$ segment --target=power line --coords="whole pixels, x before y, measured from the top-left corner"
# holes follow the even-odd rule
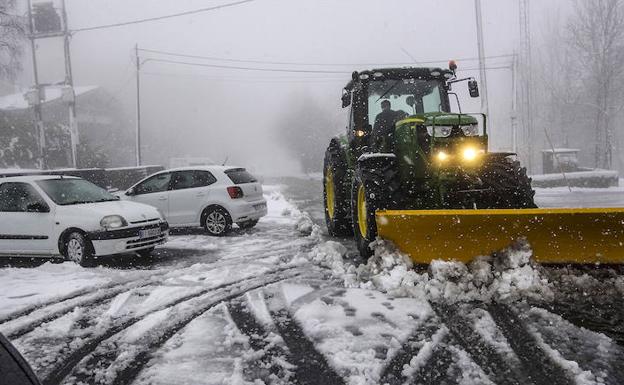
[[[218,77],[193,74],[180,74],[160,72],[142,72],[142,75],[161,77],[172,77],[176,78],[185,77],[200,77],[210,81],[223,82],[229,82],[249,84],[254,83],[260,83],[264,84],[269,83],[273,84],[276,83],[290,83],[294,84],[307,83],[345,83],[345,78],[299,78],[301,79],[293,78],[266,78],[262,77],[256,78],[226,77]]]
[[[231,66],[215,64],[199,63],[187,62],[163,59],[157,59],[149,58],[150,61],[174,64],[213,68],[244,70],[252,71],[273,72],[300,73],[307,73],[330,74],[351,74],[351,72],[347,71],[319,70],[293,69],[267,68],[257,67],[253,67]]]
[[[242,63],[266,64],[273,65],[290,65],[313,66],[347,66],[351,67],[380,65],[384,66],[401,65],[413,65],[414,63],[403,62],[387,63],[383,63],[379,62],[375,63],[331,63],[279,61],[269,61],[249,59],[243,59],[227,58],[212,56],[206,56],[176,53],[168,51],[148,49],[141,48],[140,51],[150,53],[179,57],[207,60]],[[492,59],[513,57],[515,54],[504,54],[502,55],[495,55],[486,57],[486,59]],[[418,64],[433,64],[446,62],[448,60],[444,59],[443,60],[423,61],[419,61]],[[462,58],[455,60],[462,61],[474,61],[479,59],[477,58]]]
[[[191,66],[212,68],[227,69],[251,71],[271,72],[294,73],[303,73],[326,74],[352,74],[348,71],[320,70],[294,69],[278,68],[253,67],[233,66],[215,64],[199,63],[181,61],[150,58],[149,61],[172,64],[177,64]],[[507,69],[511,66],[496,66],[484,68],[488,70]],[[466,71],[479,70],[479,66],[474,68],[469,68],[461,69]]]
[[[240,5],[251,2],[256,0],[242,0],[235,2],[229,3],[211,7],[204,8],[172,14],[130,21],[103,25],[97,26],[80,28],[71,30],[72,33],[118,27],[161,20],[172,18],[200,13],[235,6]]]

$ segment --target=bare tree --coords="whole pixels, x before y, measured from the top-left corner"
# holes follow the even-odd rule
[[[25,37],[25,18],[18,15],[13,14],[14,10],[15,0],[0,0],[0,78],[13,79],[21,68],[20,58],[22,51],[22,44]]]
[[[571,38],[571,45],[575,50],[575,57],[584,77],[585,93],[587,95],[586,104],[593,108],[595,140],[595,167],[611,168],[614,149],[614,119],[622,100],[622,93],[623,77],[620,68],[624,55],[624,0],[577,0],[575,4],[575,11],[568,24]]]

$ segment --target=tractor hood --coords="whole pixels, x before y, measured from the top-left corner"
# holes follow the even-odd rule
[[[428,113],[412,115],[396,123],[399,126],[405,123],[416,123],[427,126],[431,126],[434,125],[439,126],[462,125],[467,125],[478,124],[478,120],[474,116],[465,114],[441,112],[432,112]]]

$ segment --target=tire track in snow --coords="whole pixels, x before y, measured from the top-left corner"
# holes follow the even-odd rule
[[[217,290],[217,293],[209,293],[205,295],[206,299],[197,298],[189,309],[181,309],[183,316],[178,319],[168,320],[166,326],[155,331],[131,346],[131,347],[139,350],[123,350],[127,365],[121,364],[114,370],[114,374],[108,373],[115,378],[107,383],[115,385],[127,385],[132,384],[147,363],[152,359],[155,352],[162,347],[165,343],[193,320],[218,305],[225,302],[239,297],[250,291],[265,287],[279,282],[298,277],[306,273],[306,270],[298,271],[294,270],[286,276],[276,274],[268,279],[251,279],[240,284],[241,287],[227,287]],[[118,361],[114,360],[103,361],[101,356],[95,354],[86,360],[101,367],[110,367]],[[105,352],[105,357],[118,357],[117,349]],[[130,346],[121,345],[122,349]],[[132,359],[128,361],[128,354]],[[113,343],[116,348],[118,344]]]
[[[240,332],[248,337],[250,347],[256,352],[262,351],[262,356],[256,359],[252,362],[248,362],[248,367],[245,368],[245,372],[252,374],[253,378],[249,378],[250,382],[260,377],[265,383],[271,383],[269,376],[274,376],[282,380],[288,381],[288,374],[284,369],[289,370],[282,365],[282,361],[289,362],[290,358],[288,353],[281,346],[270,340],[270,336],[265,327],[258,322],[252,312],[245,304],[241,298],[228,302],[227,306],[228,312],[232,320]]]
[[[3,317],[0,320],[0,326],[7,323],[18,319],[19,318],[26,317],[38,310],[53,306],[77,299],[83,296],[88,296],[92,294],[94,290],[104,290],[113,289],[117,287],[127,285],[137,281],[135,280],[126,280],[122,282],[112,282],[101,286],[84,288],[61,297],[57,297],[53,299],[32,305]],[[149,277],[157,277],[167,273],[151,275]]]
[[[460,305],[432,304],[432,307],[443,323],[447,326],[452,342],[456,344],[469,354],[471,358],[495,384],[504,385],[519,385],[530,384],[533,382],[524,373],[522,369],[510,366],[508,361],[492,346],[483,340],[474,328],[470,320],[465,318],[462,314],[470,311],[470,309],[474,309],[474,305],[468,304]]]
[[[615,341],[605,334],[600,334],[587,328],[578,328],[572,323],[559,315],[549,311],[546,307],[538,307],[534,306],[521,313],[523,317],[530,326],[532,334],[542,341],[543,345],[551,349],[555,346],[559,355],[565,360],[577,363],[582,370],[588,370],[595,376],[596,382],[615,385],[624,384],[624,349]]]
[[[316,348],[313,343],[306,336],[302,328],[291,315],[285,300],[280,294],[264,294],[268,305],[269,312],[278,333],[282,338],[290,353],[289,357],[292,364],[296,366],[295,370],[296,382],[297,385],[345,385],[344,379],[336,373],[334,369],[330,367],[325,358]]]
[[[486,309],[489,313],[505,337],[522,364],[523,370],[534,384],[539,385],[570,385],[574,383],[566,371],[562,368],[548,355],[540,348],[538,342],[525,327],[523,323],[509,306],[501,304],[492,304]]]
[[[124,292],[145,287],[155,283],[150,280],[139,284],[132,283],[113,287],[107,290],[99,290],[94,293],[58,303],[34,311],[27,315],[27,319],[23,322],[16,322],[20,319],[0,325],[0,327],[8,339],[17,339],[31,332],[41,325],[52,321],[62,317],[71,312],[77,307],[88,307],[92,305],[100,305],[105,302]],[[10,323],[19,323],[11,328]]]
[[[435,345],[432,349],[431,354],[425,365],[421,366],[413,376],[410,384],[419,385],[428,385],[455,384],[459,382],[457,380],[448,378],[448,370],[453,362],[454,358],[453,352],[449,350],[447,343],[448,336],[442,339],[439,344]]]
[[[555,303],[550,304],[540,303],[533,303],[534,306],[541,307],[554,314],[558,315],[574,325],[608,336],[619,345],[624,347],[624,313],[622,310],[624,307],[615,303],[600,306],[594,302],[585,306],[577,301],[574,307],[564,303]]]
[[[14,340],[31,332],[43,324],[62,317],[71,312],[77,307],[87,307],[108,300],[125,291],[144,287],[159,282],[158,278],[171,274],[169,270],[154,274],[152,274],[141,282],[134,280],[113,283],[98,287],[78,291],[67,296],[29,307],[6,317],[0,321],[0,329],[8,339]],[[205,264],[211,268],[217,268],[233,266],[249,260],[249,257],[255,256],[253,263],[261,265],[260,259],[272,257],[276,251],[281,251],[280,247],[271,250],[271,255],[255,255],[241,256],[234,258],[224,258]],[[22,318],[26,319],[22,324],[18,321]],[[11,323],[19,323],[13,327]],[[288,248],[283,247],[284,251]]]
[[[425,346],[429,346],[435,349],[437,344],[432,341],[432,338],[440,328],[439,320],[429,317],[421,326],[417,327],[402,345],[400,349],[390,361],[382,373],[380,378],[379,383],[383,384],[396,385],[404,384],[407,378],[404,374],[404,369],[405,365],[409,365],[413,358],[417,357],[418,355]]]
[[[45,385],[55,385],[61,382],[74,368],[83,358],[95,351],[100,343],[140,321],[147,316],[201,296],[212,291],[225,289],[250,280],[250,278],[244,278],[242,279],[203,289],[197,292],[162,305],[138,317],[132,317],[116,321],[113,325],[84,342],[82,346],[72,352],[68,357],[64,357],[59,365],[54,367],[47,373],[43,377],[42,383]],[[297,267],[286,267],[265,273],[270,274],[283,273],[289,270],[293,270]]]

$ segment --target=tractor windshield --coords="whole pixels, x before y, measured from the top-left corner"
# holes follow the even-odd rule
[[[444,111],[441,90],[442,83],[437,80],[409,79],[390,79],[381,81],[371,81],[368,85],[368,115],[369,123],[374,123],[378,114],[382,112],[382,103],[386,100],[391,103],[390,108],[403,116],[433,112]]]

